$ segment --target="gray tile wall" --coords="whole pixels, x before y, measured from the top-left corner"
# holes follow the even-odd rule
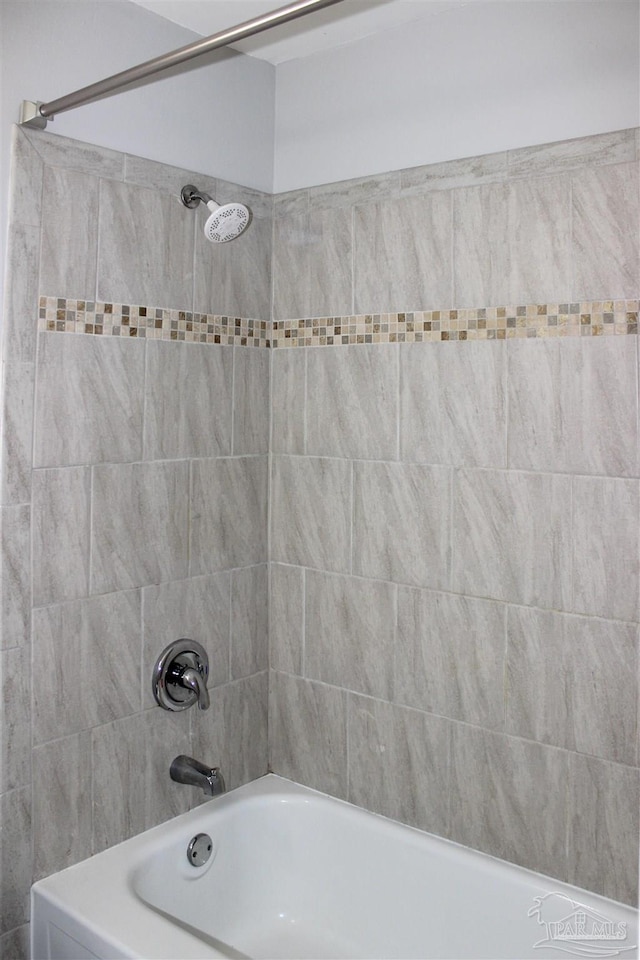
[[[276,772],[495,855],[628,902],[637,902],[639,781],[638,732],[639,465],[637,336],[601,338],[369,345],[274,350],[272,365],[271,635],[270,760]],[[529,303],[638,296],[638,172],[633,131],[311,189],[276,198],[274,320],[316,308],[322,314]],[[335,250],[355,268],[350,288],[343,274],[331,285]],[[321,233],[311,225],[319,210],[337,214],[333,234],[329,215]],[[325,304],[312,297],[312,285],[328,290]]]
[[[36,334],[37,294],[131,300],[257,319],[334,315],[376,311],[638,296],[637,162],[635,130],[405,171],[271,197],[188,172],[44,134],[17,133],[3,357],[2,578],[2,820],[16,826],[2,846],[1,953],[24,956],[30,882],[187,808],[199,798],[167,778],[173,755],[186,751],[221,765],[231,787],[265,773],[269,757],[274,771],[421,827],[626,901],[636,897],[639,770],[637,713],[639,484],[636,338],[378,346],[266,351]],[[212,709],[206,714],[169,715],[152,705],[148,677],[155,656],[171,639],[184,633],[200,640],[211,654]],[[254,209],[253,229],[228,248],[204,245],[199,218],[176,201],[181,185],[193,179],[221,200],[240,197]],[[96,203],[69,204],[79,185]]]
[[[517,396],[526,354],[531,388],[553,352],[561,366],[570,340],[307,348],[273,354],[274,402],[285,393],[290,403],[273,414],[284,430],[273,446],[271,537],[271,765],[276,772],[501,857],[635,904],[637,896],[638,746],[638,637],[639,475],[637,463],[637,337],[577,341],[586,360],[566,379],[564,400],[545,416],[555,397],[541,376],[534,415],[539,421],[527,446],[518,439],[524,422],[506,411],[505,397]],[[388,433],[412,440],[376,460],[361,459],[377,442],[375,425],[366,436],[362,410],[378,409],[378,380],[354,365],[346,376],[336,355],[383,351],[390,380],[400,371],[398,397],[388,404],[380,421],[380,443]],[[556,445],[556,425],[580,397],[604,389],[608,408],[633,412],[615,423],[603,415],[566,442],[581,462],[581,472],[567,472],[567,446]],[[314,455],[316,408],[329,411],[334,381],[341,411],[325,427],[322,457]],[[480,394],[465,374],[468,348],[485,380]],[[465,443],[465,409],[487,442]],[[530,455],[531,446],[545,452],[545,463],[535,470],[517,458]],[[293,422],[306,407],[308,425],[299,447]],[[603,457],[612,429],[625,439],[612,456]],[[433,385],[421,389],[433,369],[446,387],[436,399]],[[486,421],[476,415],[482,392],[487,398]]]
[[[10,254],[3,348],[3,467],[1,479],[2,565],[0,672],[2,679],[0,798],[2,813],[0,956],[25,957],[30,883],[201,802],[199,792],[169,780],[169,765],[174,756],[184,752],[221,767],[231,787],[267,771],[268,644],[267,487],[269,356],[266,350],[36,332],[39,295],[99,299],[268,319],[270,288],[271,198],[199,175],[52,136],[16,131]],[[156,706],[151,694],[151,670],[158,653],[172,640],[185,636],[199,640],[210,654],[211,711],[169,715]],[[253,205],[255,231],[236,245],[237,258],[223,257],[203,238],[203,213],[184,209],[178,199],[180,187],[193,181],[223,200],[235,196]]]
[[[638,164],[634,129],[593,137],[405,170],[381,176],[295,191],[275,197],[273,320],[360,314],[637,297],[640,258]]]

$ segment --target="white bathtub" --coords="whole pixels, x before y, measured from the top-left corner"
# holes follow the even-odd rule
[[[266,958],[452,958],[456,960],[588,956],[637,957],[638,921],[636,910],[371,814],[270,775],[35,884],[32,891],[32,950],[34,960],[84,960],[88,958],[141,958],[145,960],[235,957]],[[201,832],[211,835],[214,853],[204,866],[192,868],[185,853],[191,837]]]

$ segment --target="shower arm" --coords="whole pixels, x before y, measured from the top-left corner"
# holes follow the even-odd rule
[[[46,102],[24,100],[21,105],[19,125],[42,128],[57,114],[83,105],[157,73],[191,60],[218,48],[224,47],[273,27],[301,17],[314,11],[344,1],[340,0],[298,0],[289,4],[185,46],[142,63],[52,101]]]

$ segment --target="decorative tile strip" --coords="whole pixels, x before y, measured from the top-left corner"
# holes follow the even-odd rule
[[[638,334],[639,300],[607,300],[540,304],[471,309],[423,311],[269,321],[236,318],[145,306],[79,300],[42,296],[40,300],[38,330],[47,331],[199,343],[281,348],[374,343],[424,342],[625,335]]]
[[[260,320],[244,319],[144,306],[41,296],[39,302],[38,330],[46,331],[88,334],[109,337],[119,337],[227,345],[242,345],[269,348],[269,322]]]
[[[276,321],[272,323],[271,344],[272,348],[372,343],[455,341],[621,335],[638,334],[638,299],[523,305],[486,308],[375,314],[339,317]]]

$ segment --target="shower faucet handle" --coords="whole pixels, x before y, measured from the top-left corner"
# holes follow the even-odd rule
[[[209,663],[207,653],[197,641],[183,638],[168,645],[157,660],[153,670],[152,683],[152,690],[157,703],[164,709],[172,711],[182,711],[197,703],[200,710],[209,709],[210,701],[207,686]]]

